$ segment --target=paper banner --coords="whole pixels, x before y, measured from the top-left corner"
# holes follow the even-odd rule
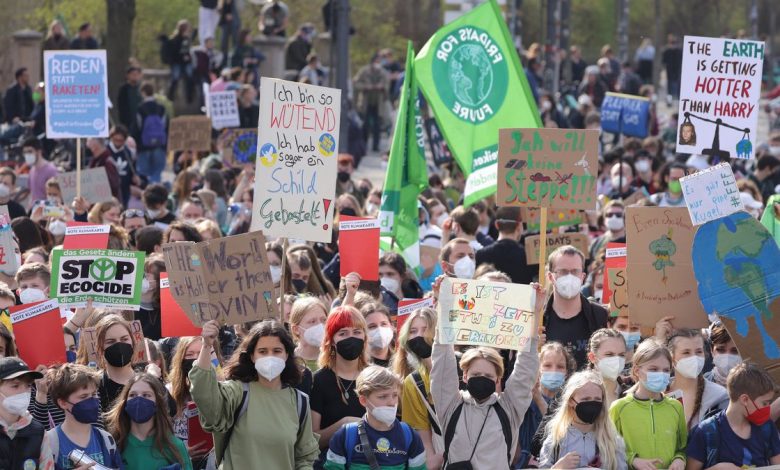
[[[218,130],[230,127],[239,127],[240,123],[238,106],[236,92],[234,89],[229,91],[213,92],[209,92],[206,102],[207,106],[207,114],[211,119],[212,127]]]
[[[527,285],[460,279],[445,277],[441,285],[438,303],[438,317],[439,341],[445,344],[474,345],[524,351],[528,351],[530,339],[536,334],[534,317],[535,291]]]
[[[41,364],[46,366],[56,363],[66,363],[65,345],[60,314],[60,308],[56,299],[40,302],[10,307],[9,310],[13,326],[14,338],[18,351],[19,356],[26,362],[30,369],[34,369]]]
[[[603,282],[603,290],[602,303],[607,305],[610,301],[612,292],[610,285],[607,269],[612,268],[626,268],[626,254],[627,252],[625,243],[608,243],[605,254],[605,268]]]
[[[50,139],[92,137],[109,137],[107,66],[105,50],[62,50],[60,51],[44,51],[44,75],[45,91],[46,137]]]
[[[629,207],[626,211],[627,263],[629,275],[640,282],[627,283],[631,309],[631,321],[651,328],[665,316],[673,315],[675,328],[700,328],[708,326],[708,320],[699,300],[692,260],[692,248],[695,231],[685,208]]]
[[[106,249],[108,245],[110,226],[87,223],[75,222],[72,221],[67,223],[65,235],[63,242],[63,249],[69,250],[84,249]]]
[[[435,303],[433,297],[429,297],[424,299],[403,299],[399,301],[396,320],[396,324],[397,332],[399,332],[411,314],[415,311],[422,308],[435,308]]]
[[[604,98],[601,108],[601,125],[602,131],[634,137],[643,138],[648,136],[650,99],[640,96],[608,92]]]
[[[95,167],[97,168],[81,169],[81,196],[91,204],[102,202],[111,201],[113,197],[105,167]],[[55,177],[60,187],[63,200],[67,206],[77,197],[77,171],[72,172],[62,173]]]
[[[566,233],[562,234],[547,234],[547,254],[562,246],[571,245],[583,252],[586,258],[588,257],[589,240],[587,234],[575,233]],[[525,237],[524,243],[526,256],[526,263],[529,265],[539,264],[540,240],[540,235],[534,235]]]
[[[257,129],[225,129],[221,137],[223,161],[230,166],[240,166],[249,163],[255,163],[257,151]]]
[[[18,246],[14,239],[14,233],[11,226],[11,219],[9,214],[7,205],[0,205],[0,271],[10,276],[14,276],[19,267],[15,251]]]
[[[680,179],[686,204],[693,225],[700,225],[706,222],[720,218],[744,209],[732,170],[728,162],[720,164],[684,177]]]
[[[202,330],[191,323],[189,318],[181,307],[176,303],[170,290],[170,285],[167,273],[161,271],[160,276],[161,325],[161,337],[168,337],[200,336]]]
[[[598,173],[598,130],[546,129],[501,129],[499,135],[499,153],[497,191],[497,206],[552,207],[559,209],[596,209],[596,177]]]
[[[772,236],[758,220],[743,212],[739,212],[700,226],[694,238],[692,258],[701,302],[706,313],[719,315],[741,353],[743,360],[753,362],[766,369],[776,380],[780,380],[780,324],[777,320],[780,309],[780,251]]]
[[[208,116],[198,115],[188,115],[186,116],[181,116],[171,119],[168,132],[167,152],[184,151],[211,151],[211,121]]]
[[[713,157],[715,162],[736,158],[753,158],[757,139],[757,122],[760,111],[759,104],[765,47],[764,42],[719,38],[685,36],[683,46],[682,80],[680,89],[679,114],[676,153],[701,154]]]
[[[341,90],[262,77],[260,91],[260,108],[252,222],[251,230],[261,230],[270,237],[295,237],[303,240],[330,243],[333,220],[332,204],[336,186]]]
[[[108,250],[68,250],[56,249],[52,251],[51,261],[52,269],[50,295],[57,298],[61,305],[72,308],[85,307],[89,299],[93,299],[93,306],[99,308],[113,308],[127,310],[140,310],[142,283],[144,272],[145,253],[136,251]]]
[[[167,243],[162,247],[172,295],[194,325],[201,326],[209,320],[216,320],[223,324],[233,325],[270,318],[280,319],[265,247],[265,238],[261,232],[251,232],[245,234],[211,240],[199,243],[187,242]]]
[[[378,268],[379,260],[379,241],[380,229],[379,220],[374,218],[365,218],[346,216],[339,216],[339,226],[338,241],[340,257],[340,275],[343,277],[352,272],[360,274],[362,280],[373,281],[379,280]]]
[[[558,209],[550,208],[548,211],[547,225],[548,229],[567,226],[579,225],[582,221],[582,211],[573,209]],[[521,208],[521,219],[526,225],[526,229],[530,231],[540,231],[540,219],[541,213],[540,209],[532,208]]]

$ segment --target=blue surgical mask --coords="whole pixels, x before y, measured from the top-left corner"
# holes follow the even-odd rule
[[[633,351],[635,347],[640,341],[641,337],[639,332],[630,333],[622,332],[621,333],[624,338],[626,343],[626,347],[627,351]]]
[[[540,384],[548,390],[555,391],[561,388],[565,381],[565,375],[563,372],[545,371],[541,374]]]
[[[646,376],[646,380],[642,381],[642,383],[647,390],[654,393],[660,393],[664,392],[667,388],[670,382],[670,373],[666,372],[647,372]]]
[[[66,353],[66,359],[68,363],[75,363],[75,362],[77,358],[77,353],[74,351],[67,350]]]

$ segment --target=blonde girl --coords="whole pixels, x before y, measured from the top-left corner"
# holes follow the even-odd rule
[[[297,345],[295,351],[296,357],[300,358],[313,373],[319,369],[318,360],[321,345],[325,335],[325,324],[328,314],[327,307],[316,297],[309,296],[299,298],[293,302],[290,317],[290,329],[293,338]]]
[[[622,394],[622,387],[619,378],[625,367],[626,359],[626,344],[623,336],[618,330],[604,328],[594,332],[589,341],[588,358],[591,368],[598,372],[604,381],[604,386],[606,390],[605,401],[607,409]]]
[[[539,468],[568,469],[594,467],[610,470],[626,470],[625,445],[608,416],[604,382],[600,373],[590,370],[576,373],[570,377],[561,395],[560,405],[546,426],[546,436],[541,451]]]
[[[637,384],[629,390],[625,397],[614,402],[610,409],[610,416],[618,432],[625,440],[627,464],[637,470],[653,470],[660,468],[675,470],[684,470],[686,461],[687,425],[683,408],[679,401],[663,395],[669,383],[672,366],[672,357],[665,345],[652,338],[648,338],[640,344],[634,355],[631,373]]]

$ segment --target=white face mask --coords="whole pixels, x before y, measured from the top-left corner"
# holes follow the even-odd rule
[[[321,323],[307,328],[303,333],[303,338],[305,342],[312,346],[319,347],[321,344],[325,336],[325,325]]]
[[[691,379],[697,378],[703,369],[705,361],[704,357],[696,356],[692,356],[679,360],[675,366],[675,370],[684,377]]]
[[[53,220],[49,225],[49,231],[52,235],[56,236],[60,236],[65,234],[67,226],[66,223],[60,220]]]
[[[438,216],[435,222],[436,226],[443,227],[444,222],[446,221],[449,216],[446,212],[444,212]]]
[[[645,159],[636,162],[635,165],[636,170],[640,173],[644,173],[651,170],[651,165],[649,161]]]
[[[555,291],[565,299],[572,299],[576,297],[580,294],[580,290],[582,286],[582,281],[579,277],[572,274],[567,274],[567,275],[559,277],[555,280]]]
[[[255,368],[260,375],[269,381],[273,380],[279,376],[286,367],[286,361],[276,356],[267,356],[258,358],[255,362]]]
[[[273,284],[279,283],[281,279],[282,270],[281,266],[271,265],[270,264],[269,269]]]
[[[160,209],[154,209],[156,210],[148,209],[147,208],[147,213],[151,219],[155,219],[160,215],[161,211]]]
[[[143,278],[142,283],[142,292],[143,294],[147,294],[150,290],[151,288],[151,284],[150,282],[147,278]]]
[[[394,332],[392,328],[386,327],[379,327],[369,331],[369,343],[372,348],[377,349],[384,349],[389,345],[393,338]]]
[[[603,295],[603,289],[597,289],[599,290],[595,290],[593,294],[593,297],[600,302],[601,302]]]
[[[19,295],[22,304],[27,304],[46,300],[47,298],[46,294],[42,290],[35,288],[28,288],[21,291]]]
[[[608,229],[613,232],[619,231],[623,230],[624,226],[624,219],[619,217],[607,217],[605,220],[605,224]]]
[[[466,279],[472,279],[476,268],[475,261],[468,256],[464,256],[464,257],[458,260],[453,266],[454,273],[457,278]]]
[[[36,162],[38,156],[34,153],[25,153],[24,156],[25,163],[29,166],[33,166]]]
[[[395,279],[388,276],[380,278],[380,283],[382,287],[386,290],[392,293],[396,293],[399,287],[400,283]]]
[[[713,365],[717,368],[719,373],[724,376],[727,376],[731,369],[732,369],[742,362],[742,359],[740,355],[728,354],[719,354],[713,356]]]
[[[26,412],[30,403],[31,396],[31,392],[28,391],[3,398],[2,404],[3,408],[13,415],[20,416]]]
[[[597,366],[598,370],[604,379],[615,381],[619,375],[623,370],[625,366],[625,358],[617,356],[613,356],[602,359],[598,361]]]
[[[616,177],[612,177],[611,181],[613,189],[622,191],[622,188],[620,188],[620,177],[618,176]],[[627,187],[629,185],[629,181],[627,177],[628,176],[624,174],[622,179],[623,187]]]
[[[367,202],[366,205],[366,212],[369,214],[374,214],[379,208],[376,204],[369,202]]]
[[[397,413],[397,405],[395,406],[384,406],[376,407],[372,406],[370,410],[371,415],[376,419],[387,426],[391,426],[395,422]]]
[[[4,184],[0,183],[0,198],[4,198],[9,196],[10,194],[10,190],[8,186]]]

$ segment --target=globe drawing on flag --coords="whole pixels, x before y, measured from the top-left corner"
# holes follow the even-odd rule
[[[465,44],[456,49],[449,63],[449,78],[452,89],[459,100],[467,105],[475,107],[480,105],[489,97],[493,84],[493,69],[490,59],[482,46],[475,44]]]

